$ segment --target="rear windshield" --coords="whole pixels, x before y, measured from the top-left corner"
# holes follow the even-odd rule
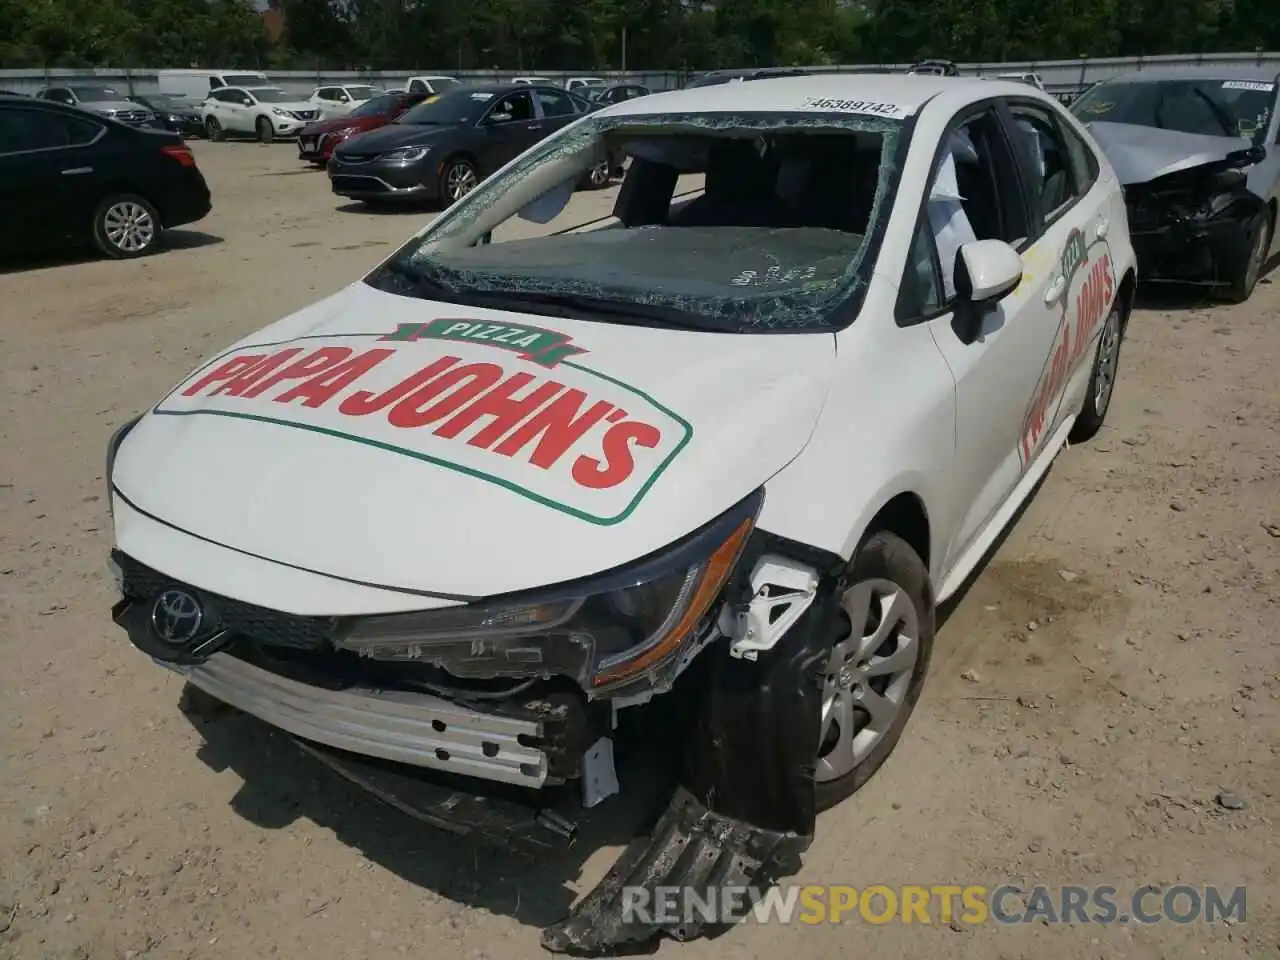
[[[874,252],[896,190],[902,121],[843,115],[754,113],[609,117],[590,115],[483,183],[367,279],[371,284],[399,294],[468,305],[637,325],[677,327],[729,333],[771,330],[828,330],[849,322],[869,278]],[[617,174],[624,164],[626,181],[610,214],[593,193],[575,191],[595,170]]]
[[[1113,122],[1208,136],[1252,137],[1258,130],[1266,130],[1275,93],[1275,84],[1271,81],[1231,79],[1192,78],[1154,81],[1109,81],[1098,84],[1081,95],[1071,106],[1072,112],[1084,122]]]

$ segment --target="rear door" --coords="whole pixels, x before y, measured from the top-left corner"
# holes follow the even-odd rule
[[[1099,183],[1099,168],[1088,147],[1058,117],[1056,109],[1034,100],[1009,99],[1007,121],[1011,138],[1021,149],[1016,151],[1032,217],[1035,240],[1023,254],[1029,270],[1026,283],[1035,284],[1040,296],[1030,303],[1054,329],[1053,346],[1044,360],[1036,391],[1028,407],[1020,439],[1020,451],[1025,463],[1035,461],[1074,405],[1062,402],[1072,389],[1081,389],[1105,318],[1119,289],[1112,254],[1107,189]]]
[[[546,87],[536,87],[534,92],[539,114],[537,136],[530,139],[530,144],[557,131],[571,122],[581,113],[587,111],[585,104],[580,108],[576,99],[565,91]]]
[[[0,104],[0,215],[7,228],[0,232],[0,245],[12,252],[22,252],[60,243],[67,237],[86,238],[94,210],[103,188],[103,174],[95,161],[96,145],[106,132],[105,127],[91,118],[67,115],[59,111],[26,108],[16,105]]]

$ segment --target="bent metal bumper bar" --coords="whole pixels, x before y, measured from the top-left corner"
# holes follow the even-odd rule
[[[542,751],[519,742],[521,737],[538,738],[541,732],[537,722],[483,714],[424,693],[364,689],[332,690],[306,685],[262,669],[226,653],[216,653],[201,665],[187,666],[155,660],[213,697],[299,737],[342,750],[420,767],[532,788],[541,787],[547,780],[548,759]]]

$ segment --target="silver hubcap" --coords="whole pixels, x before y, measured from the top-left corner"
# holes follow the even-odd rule
[[[139,252],[149,246],[154,239],[156,227],[151,213],[142,205],[129,201],[122,201],[111,206],[107,211],[104,218],[104,232],[109,242],[120,250],[128,252]]]
[[[1118,308],[1114,308],[1108,317],[1102,332],[1099,347],[1094,393],[1094,414],[1101,415],[1106,412],[1112,395],[1117,365],[1120,339],[1120,312]]]
[[[602,186],[609,180],[609,164],[606,162],[593,167],[590,174],[590,182],[595,186]]]
[[[447,191],[450,200],[457,200],[469,193],[477,185],[477,178],[475,172],[468,166],[464,164],[456,164],[450,168],[447,174]]]
[[[850,626],[849,634],[832,649],[824,682],[820,740],[815,779],[821,783],[843,777],[861,763],[890,731],[902,713],[919,656],[919,620],[915,606],[904,590],[892,581],[876,579],[859,582],[848,589],[841,602]]]

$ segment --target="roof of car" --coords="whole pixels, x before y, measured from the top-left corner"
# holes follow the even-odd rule
[[[1254,80],[1262,82],[1275,82],[1280,71],[1275,68],[1256,65],[1222,64],[1205,64],[1197,66],[1193,65],[1147,69],[1136,72],[1115,76],[1100,82],[1107,82],[1111,80],[1122,80],[1126,82],[1155,82],[1173,80],[1207,79],[1212,80]]]
[[[1014,81],[996,81],[973,77],[948,77],[933,75],[891,75],[851,72],[761,79],[746,83],[731,83],[687,88],[628,101],[606,108],[610,115],[649,114],[655,111],[696,113],[735,110],[758,112],[810,112],[844,111],[893,117],[912,116],[929,100],[941,93],[971,88],[974,100],[991,97],[994,83],[1014,85]],[[882,111],[866,109],[867,105],[890,108]],[[1019,95],[1025,93],[1025,85],[1017,83]]]

